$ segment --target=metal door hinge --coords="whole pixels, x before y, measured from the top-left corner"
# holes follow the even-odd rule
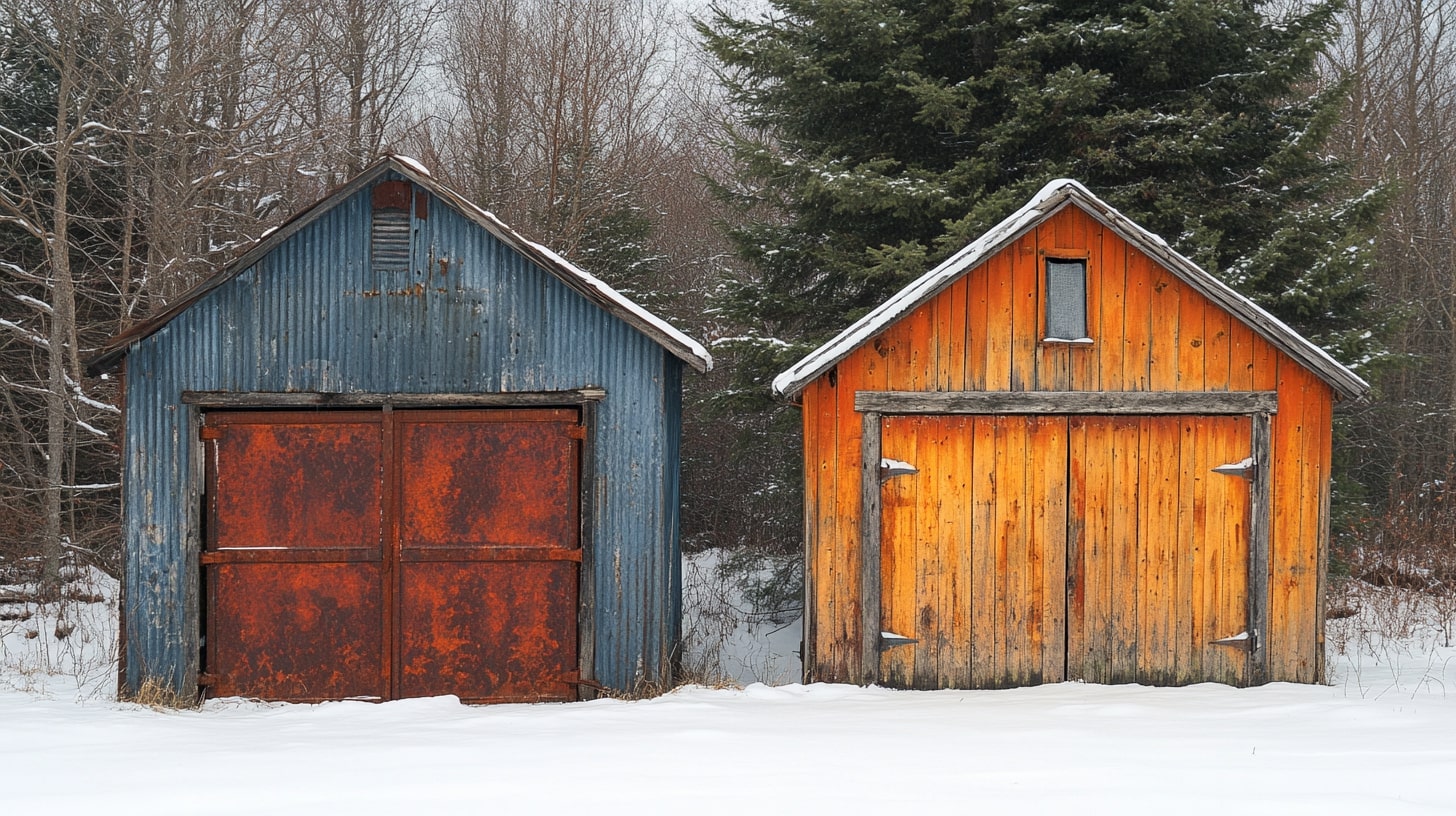
[[[916,639],[907,637],[883,630],[880,634],[879,648],[882,651],[898,646],[914,644],[920,642]]]
[[[216,440],[222,438],[222,428],[218,426],[202,426],[199,430],[199,438],[202,440]]]
[[[1248,652],[1257,651],[1258,645],[1257,631],[1244,631],[1236,635],[1211,641],[1213,645],[1226,646]]]
[[[918,473],[918,469],[910,463],[890,458],[882,458],[880,465],[880,479],[882,482],[897,476],[908,475]]]
[[[567,434],[569,438],[579,440],[585,440],[587,437],[587,430],[585,425],[572,425],[567,427]]]
[[[1239,462],[1226,464],[1212,468],[1212,472],[1224,475],[1236,476],[1252,482],[1258,477],[1258,467],[1253,457],[1249,457]]]

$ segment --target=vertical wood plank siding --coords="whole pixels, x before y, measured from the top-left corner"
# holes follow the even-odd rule
[[[854,351],[801,391],[805,426],[808,593],[806,620],[806,675],[809,680],[857,682],[875,671],[864,664],[861,625],[861,416],[853,410],[854,391],[1278,391],[1278,412],[1272,417],[1270,530],[1269,681],[1319,682],[1323,627],[1318,596],[1328,521],[1322,504],[1330,475],[1330,410],[1335,395],[1329,385],[1076,206],[1064,208]],[[1093,497],[1109,483],[1116,496],[1132,495],[1132,483],[1162,477],[1133,462],[1117,462],[1094,474],[1070,473],[1078,510],[1111,525],[1161,522],[1166,515],[1194,518],[1195,541],[1175,542],[1141,556],[1169,563],[1187,561],[1204,540],[1219,546],[1208,530],[1245,521],[1226,518],[1213,488],[1173,487],[1142,512],[1159,518],[1121,518],[1129,509]],[[1175,625],[1183,640],[1214,635],[1201,619],[1124,621],[1101,618],[1068,637],[1118,638],[1135,629],[1142,636],[1111,651],[1109,672],[1120,674],[1119,661],[1137,661],[1138,650],[1173,649],[1175,665],[1220,667],[1230,658],[1223,646],[1197,651],[1171,643]],[[1070,255],[1087,258],[1089,345],[1043,343],[1043,258]],[[1014,548],[965,556],[997,560],[994,580],[971,564],[974,586],[940,591],[941,598],[1004,598],[1006,577],[1049,585],[1061,576],[1037,564],[1019,564]],[[885,553],[880,588],[886,598],[947,579],[942,566],[962,553]],[[1218,441],[1192,428],[1177,433],[1132,422],[1098,430],[1146,437],[1121,447],[1177,461],[1181,451],[1218,449]],[[927,458],[958,456],[970,472],[946,494],[965,495],[973,513],[999,517],[1015,508],[980,504],[990,463],[971,462],[937,437],[917,440],[915,454]],[[1223,591],[1218,572],[1240,569],[1216,551],[1197,554],[1209,567],[1180,575],[1176,584],[1144,587],[1147,592],[1215,598]],[[897,674],[919,680],[932,653],[950,654],[960,663],[966,643],[925,643],[892,649],[883,660]],[[918,525],[913,513],[890,503],[914,501],[891,482],[885,492],[885,525]],[[982,656],[972,649],[967,664],[972,675],[1000,672],[1007,655]],[[1075,425],[1072,437],[1059,441],[1088,451],[1100,444]],[[1114,575],[1089,575],[1083,591],[1107,593]],[[982,614],[983,605],[939,611],[943,621]],[[1019,479],[1044,481],[1062,477],[1018,465]],[[897,632],[913,620],[886,620],[884,627]]]
[[[679,627],[676,436],[681,423],[681,363],[648,337],[597,307],[432,196],[427,219],[414,218],[411,271],[376,271],[369,262],[370,200],[367,189],[343,202],[132,348],[126,381],[125,488],[127,683],[133,687],[150,676],[182,690],[195,687],[198,662],[198,613],[195,409],[179,402],[182,391],[400,393],[489,393],[604,388],[608,396],[595,408],[593,552],[595,587],[595,672],[597,681],[615,689],[668,681]]]

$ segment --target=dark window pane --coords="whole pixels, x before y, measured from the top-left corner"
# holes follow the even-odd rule
[[[1051,339],[1074,340],[1087,338],[1086,315],[1086,262],[1079,260],[1047,260],[1047,298],[1046,305],[1047,325],[1046,338]]]

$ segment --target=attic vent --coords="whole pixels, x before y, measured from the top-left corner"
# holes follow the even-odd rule
[[[410,185],[406,182],[392,181],[379,184],[373,190],[371,232],[371,263],[374,270],[405,270],[409,269],[410,243]]]

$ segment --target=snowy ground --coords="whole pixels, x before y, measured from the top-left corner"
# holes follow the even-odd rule
[[[24,620],[0,620],[0,801],[6,814],[77,814],[562,813],[815,813],[996,812],[1321,814],[1456,814],[1456,649],[1444,647],[1424,608],[1408,598],[1399,604],[1366,605],[1359,617],[1333,623],[1331,686],[1272,685],[1248,690],[1209,685],[1177,689],[1063,684],[1009,691],[920,693],[826,685],[751,685],[743,690],[691,687],[651,700],[466,708],[450,697],[374,704],[287,705],[215,700],[200,711],[162,711],[110,701],[105,603],[74,602],[66,616],[78,630],[57,641],[53,611]],[[730,642],[774,642],[769,627],[733,633]]]

